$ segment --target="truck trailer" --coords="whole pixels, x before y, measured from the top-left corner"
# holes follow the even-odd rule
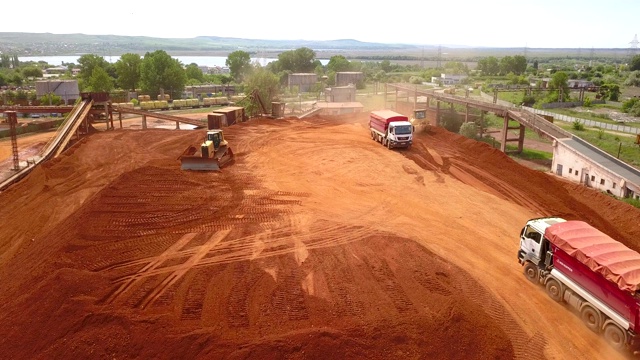
[[[544,285],[547,293],[554,301],[567,303],[579,313],[584,324],[595,333],[602,333],[606,341],[617,350],[627,349],[637,354],[638,342],[637,332],[640,326],[640,254],[608,236],[583,221],[569,221],[555,217],[530,219],[521,231],[518,261],[524,268],[524,276],[533,283]]]
[[[408,117],[390,110],[379,110],[370,112],[369,124],[371,139],[379,142],[390,149],[397,147],[404,147],[409,148],[412,144],[414,127],[409,121]]]

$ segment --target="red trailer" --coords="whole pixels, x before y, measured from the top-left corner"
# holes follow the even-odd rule
[[[519,261],[524,266],[525,274],[531,281],[543,284],[551,298],[559,302],[566,302],[578,311],[585,325],[596,333],[602,332],[607,342],[617,349],[629,348],[635,350],[639,347],[637,333],[640,326],[640,254],[632,250],[586,223],[581,221],[567,221],[557,218],[542,218],[530,220],[521,233],[521,248],[518,254]]]
[[[390,110],[381,110],[371,112],[369,122],[371,139],[379,142],[390,149],[394,147],[410,147],[412,144],[412,138],[414,129],[413,125],[409,121],[408,117]]]

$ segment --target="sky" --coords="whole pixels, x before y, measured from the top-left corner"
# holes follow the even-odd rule
[[[4,2],[0,7],[0,32],[14,32],[141,36],[168,38],[191,38],[199,36],[210,36],[278,40],[322,40],[353,39],[365,42],[396,43],[423,45],[455,45],[477,47],[579,48],[630,48],[635,35],[640,32],[640,0],[444,0],[388,1],[332,0],[316,1],[272,0],[170,2],[164,7],[159,1],[152,5],[145,1],[113,0],[106,2],[73,2],[66,4],[40,0],[32,0],[27,3],[16,1]]]

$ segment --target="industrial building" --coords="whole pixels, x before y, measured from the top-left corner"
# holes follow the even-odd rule
[[[36,81],[36,95],[38,99],[48,94],[52,93],[62,98],[66,104],[73,104],[80,96],[78,84],[78,80],[45,80],[41,81]]]
[[[346,86],[329,88],[325,89],[325,102],[356,102],[356,87],[353,85],[348,85]]]
[[[361,72],[336,72],[335,83],[337,87],[344,86],[351,84],[355,85],[359,82],[364,80],[364,74]]]
[[[287,86],[290,88],[297,86],[300,92],[307,92],[311,91],[316,83],[318,83],[318,75],[314,73],[293,73],[288,75],[288,81]]]
[[[554,141],[552,168],[555,174],[572,181],[619,197],[640,199],[640,170],[636,169],[577,137],[558,139]]]

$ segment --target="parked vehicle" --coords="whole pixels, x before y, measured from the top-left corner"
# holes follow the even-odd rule
[[[372,139],[379,142],[390,149],[397,147],[410,147],[412,144],[414,127],[406,116],[389,110],[381,110],[371,112],[369,121],[370,133]]]
[[[521,232],[518,260],[523,267],[526,278],[535,283],[544,285],[548,294],[554,301],[566,303],[579,312],[582,320],[587,327],[597,333],[603,333],[605,339],[614,348],[620,350],[625,349],[638,350],[638,339],[637,332],[640,328],[640,254],[632,250],[583,221],[569,221],[559,218],[550,217],[529,220]]]

